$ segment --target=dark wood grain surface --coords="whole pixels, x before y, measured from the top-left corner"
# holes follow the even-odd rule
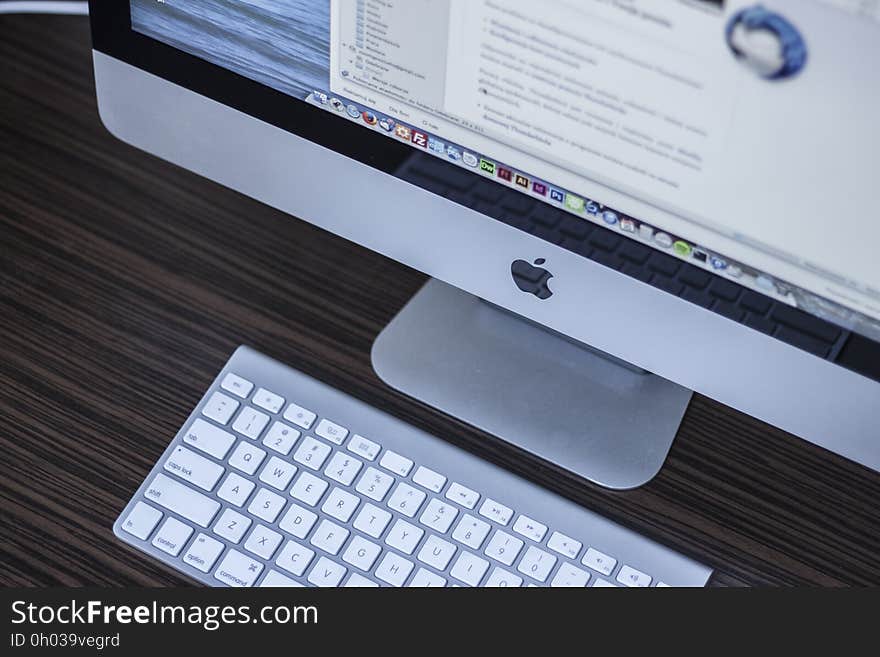
[[[122,545],[111,533],[111,524],[233,349],[242,342],[406,420],[554,489],[579,502],[716,568],[715,585],[807,584],[811,585],[880,584],[880,475],[701,397],[694,397],[664,470],[654,481],[635,491],[615,494],[542,467],[492,439],[397,394],[376,379],[368,356],[373,338],[425,280],[423,275],[120,143],[105,131],[96,115],[87,20],[81,18],[0,17],[0,523],[0,585],[173,585],[189,581]]]

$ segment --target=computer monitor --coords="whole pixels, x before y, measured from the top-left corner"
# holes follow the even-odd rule
[[[644,0],[311,0],[134,0],[91,4],[98,105],[105,125],[120,139],[422,271],[434,277],[378,338],[373,351],[375,369],[389,384],[555,464],[614,489],[638,486],[658,472],[693,390],[875,469],[880,469],[880,259],[880,226],[874,205],[880,161],[877,63],[880,59],[879,4],[841,0],[671,0],[661,3]]]

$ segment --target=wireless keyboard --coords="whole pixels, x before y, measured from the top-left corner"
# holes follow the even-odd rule
[[[114,524],[114,533],[121,539],[203,584],[215,586],[412,586],[516,586],[593,587],[704,586],[711,569],[620,526],[572,502],[243,346],[238,348]]]

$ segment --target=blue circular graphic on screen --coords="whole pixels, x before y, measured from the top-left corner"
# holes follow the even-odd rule
[[[741,10],[734,14],[727,25],[726,32],[727,43],[736,58],[758,75],[769,80],[780,80],[793,77],[803,70],[807,61],[807,47],[804,39],[795,26],[782,16],[759,5],[755,5]]]

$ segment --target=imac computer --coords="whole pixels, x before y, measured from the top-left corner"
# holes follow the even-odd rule
[[[372,355],[375,371],[390,386],[600,485],[623,490],[641,485],[659,471],[694,391],[874,469],[880,469],[880,219],[876,210],[880,167],[880,7],[846,0],[545,0],[130,0],[90,3],[100,117],[118,138],[433,277],[376,339]]]

